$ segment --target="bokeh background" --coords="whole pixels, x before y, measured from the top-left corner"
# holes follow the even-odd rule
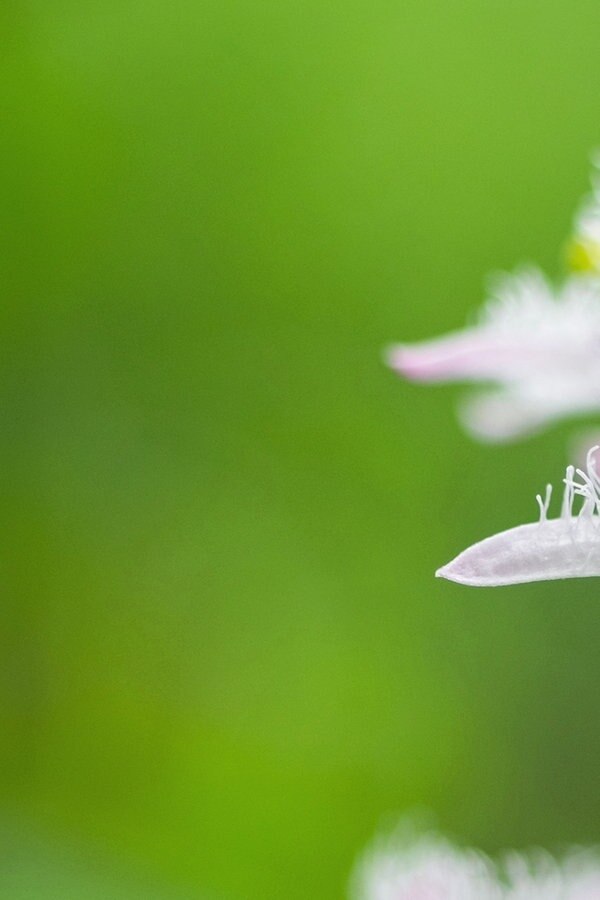
[[[0,364],[0,622],[0,893],[11,900],[343,898],[352,860],[386,818],[413,808],[431,809],[444,830],[485,848],[600,841],[600,589],[595,581],[475,591],[433,579],[433,570],[473,540],[535,516],[534,494],[566,464],[567,425],[510,448],[477,447],[462,434],[454,418],[455,388],[419,389],[396,380],[381,364],[381,347],[395,339],[416,340],[461,325],[481,302],[486,273],[534,259],[556,276],[573,209],[587,186],[589,150],[600,143],[600,7],[595,0],[368,0],[287,2],[236,0],[4,0],[0,10],[2,129]]]

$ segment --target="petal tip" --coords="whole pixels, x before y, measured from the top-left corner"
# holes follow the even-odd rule
[[[401,344],[396,344],[385,347],[382,354],[384,363],[396,373],[409,381],[422,382],[435,379],[430,372],[430,362],[427,355],[413,346]]]
[[[485,578],[478,577],[467,570],[457,562],[457,558],[436,570],[435,577],[444,579],[464,586],[477,587],[485,586],[487,582]]]
[[[387,345],[382,349],[382,358],[383,364],[400,374],[404,374],[404,368],[403,359],[404,357],[403,346],[398,344],[393,344]]]
[[[461,579],[456,577],[456,575],[453,571],[452,563],[449,563],[441,567],[436,570],[435,575],[436,578],[441,578],[446,580],[460,583],[464,583]]]

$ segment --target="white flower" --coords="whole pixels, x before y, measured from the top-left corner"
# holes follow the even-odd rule
[[[437,835],[417,836],[405,827],[385,840],[380,839],[359,863],[351,882],[350,900],[598,900],[600,896],[600,863],[596,854],[589,851],[573,850],[560,862],[541,850],[527,855],[515,853],[508,854],[500,864],[496,864],[477,851],[455,847]]]
[[[476,586],[497,586],[536,581],[595,576],[600,575],[600,477],[596,471],[595,454],[599,448],[595,446],[588,452],[586,470],[568,467],[564,481],[565,486],[561,515],[555,519],[548,519],[547,514],[551,496],[551,485],[547,485],[545,497],[537,496],[540,512],[539,522],[517,526],[488,538],[468,548],[448,564],[437,571],[436,575],[462,584]],[[575,497],[582,497],[579,512],[574,511]]]
[[[402,344],[392,347],[387,358],[391,367],[406,378],[421,382],[439,382],[460,381],[489,382],[496,385],[468,399],[461,408],[461,417],[468,430],[481,439],[491,441],[508,440],[536,430],[556,419],[583,413],[600,412],[600,279],[572,277],[556,292],[538,270],[529,270],[518,275],[499,280],[489,302],[475,325],[440,338],[416,344]]]
[[[436,835],[425,836],[417,838],[404,828],[388,838],[380,840],[360,863],[352,879],[350,895],[352,900],[501,900],[502,892],[496,880],[492,865],[483,855],[471,850],[460,850]]]

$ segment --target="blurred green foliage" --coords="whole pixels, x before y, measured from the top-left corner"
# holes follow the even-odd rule
[[[15,870],[15,853],[2,854],[0,880],[12,898],[138,897],[137,889],[99,887],[91,870],[46,862],[55,834],[68,858],[79,847],[169,889],[164,895],[262,900],[341,897],[355,855],[386,815],[418,806],[433,808],[444,828],[484,847],[598,840],[600,591],[595,581],[477,592],[433,580],[433,570],[475,539],[535,515],[534,493],[562,473],[567,427],[511,448],[483,448],[470,443],[454,421],[455,390],[421,390],[398,382],[380,365],[381,346],[394,339],[416,339],[460,325],[481,301],[485,273],[535,259],[555,274],[574,205],[587,186],[589,150],[600,141],[600,6],[592,0],[455,0],[248,2],[244,0],[102,0],[6,0],[0,11],[3,181],[0,332],[1,496],[0,591],[2,596],[0,774],[5,816],[48,838],[23,839],[30,862]]]

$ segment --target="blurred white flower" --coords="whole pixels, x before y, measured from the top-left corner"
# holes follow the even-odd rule
[[[398,373],[411,380],[421,382],[441,382],[460,381],[489,382],[496,385],[467,399],[460,411],[464,426],[479,439],[490,441],[509,440],[534,431],[554,420],[578,414],[600,411],[600,279],[570,277],[558,291],[554,289],[538,270],[528,271],[498,280],[492,296],[475,325],[439,338],[416,344],[400,344],[392,347],[387,356],[388,363]]]
[[[565,487],[560,518],[548,520],[547,514],[552,492],[551,485],[547,485],[544,499],[538,494],[537,499],[540,510],[539,522],[518,526],[497,534],[471,546],[449,563],[437,571],[436,575],[462,584],[474,586],[496,586],[536,581],[595,576],[600,575],[600,479],[596,467],[596,454],[599,448],[595,446],[588,452],[586,470],[568,466],[564,481]],[[582,498],[578,512],[574,511],[575,497]]]
[[[427,835],[417,839],[407,828],[403,828],[386,839],[381,839],[364,857],[357,868],[351,882],[350,900],[501,900],[502,892],[495,878],[493,866],[484,856],[473,850],[460,850],[436,835]]]
[[[419,836],[404,827],[386,839],[381,839],[360,860],[351,881],[350,900],[600,900],[600,862],[597,855],[589,851],[571,851],[561,862],[541,851],[531,854],[509,853],[499,865],[475,850],[455,847],[437,835],[428,834]]]

